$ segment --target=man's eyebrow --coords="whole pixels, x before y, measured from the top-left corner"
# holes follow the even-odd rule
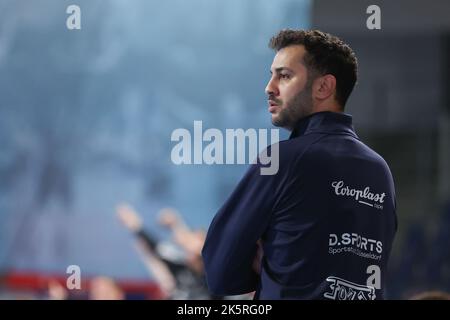
[[[282,72],[283,71],[293,72],[293,70],[289,68],[285,67],[277,67],[279,68],[275,68],[275,72],[278,73]],[[270,71],[271,75],[273,72],[271,69]]]

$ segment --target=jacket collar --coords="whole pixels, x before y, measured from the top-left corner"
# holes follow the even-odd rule
[[[352,124],[352,116],[348,114],[337,112],[324,111],[315,113],[301,119],[296,125],[289,138],[290,139],[297,138],[297,137],[311,133],[316,133],[345,134],[350,135],[358,139],[359,139],[355,132],[354,128]]]

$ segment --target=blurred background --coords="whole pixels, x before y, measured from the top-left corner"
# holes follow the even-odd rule
[[[432,289],[450,291],[450,27],[449,1],[401,0],[396,1],[328,0],[192,0],[188,1],[108,0],[0,0],[0,298],[65,298],[64,293],[51,293],[64,288],[69,264],[80,266],[83,289],[99,279],[109,279],[125,295],[107,296],[152,299],[172,297],[164,294],[154,268],[135,246],[137,234],[142,230],[160,243],[196,243],[195,231],[206,230],[215,213],[233,189],[246,169],[247,165],[173,165],[170,156],[174,143],[170,139],[173,129],[185,128],[192,132],[194,120],[203,120],[203,128],[272,128],[264,91],[274,53],[267,46],[269,38],[283,28],[317,28],[341,37],[353,48],[359,60],[359,80],[347,105],[347,112],[353,115],[357,134],[389,162],[396,183],[399,226],[390,264],[388,299],[406,299],[418,292]],[[150,257],[188,256],[190,248],[168,247],[159,251],[147,240]],[[368,30],[366,7],[376,3],[381,9],[381,30]],[[81,8],[81,30],[68,30],[66,8],[74,3]],[[175,208],[167,216],[167,207]],[[282,132],[281,140],[289,134]]]

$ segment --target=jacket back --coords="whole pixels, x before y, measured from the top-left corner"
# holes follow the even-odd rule
[[[382,157],[360,141],[353,129],[351,115],[321,111],[301,120],[291,135],[290,139],[279,143],[279,172],[272,176],[262,176],[258,171],[259,164],[253,165],[215,217],[209,229],[203,252],[208,285],[216,294],[236,294],[256,290],[255,299],[383,299],[386,285],[387,264],[397,226],[394,182],[388,166]],[[260,276],[253,271],[252,264],[258,238],[262,240],[264,253]]]

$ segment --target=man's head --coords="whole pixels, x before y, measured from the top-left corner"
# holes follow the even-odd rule
[[[309,31],[308,30],[281,30],[276,36],[272,37],[269,43],[269,47],[275,50],[276,54],[271,67],[271,78],[266,87],[269,103],[269,111],[272,115],[272,124],[292,130],[298,120],[313,113],[323,111],[343,111],[347,100],[357,80],[357,61],[352,49],[335,36],[316,30]]]

